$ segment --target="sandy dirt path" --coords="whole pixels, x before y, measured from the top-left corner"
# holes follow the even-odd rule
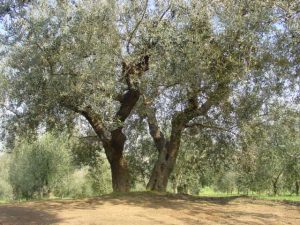
[[[99,198],[76,200],[57,200],[0,205],[0,225],[41,225],[45,224],[94,225],[154,225],[158,224],[167,225],[222,224],[238,224],[259,225],[263,224],[270,225],[274,224],[282,225],[286,224],[295,225],[300,225],[300,206],[270,201],[256,200],[248,198],[226,197],[228,198],[196,198],[185,196],[174,196],[170,195],[166,196],[150,194],[132,194],[124,196],[106,196]]]

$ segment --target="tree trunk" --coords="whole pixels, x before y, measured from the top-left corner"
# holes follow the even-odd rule
[[[175,157],[170,157],[168,153],[166,148],[164,152],[163,150],[159,155],[158,159],[156,162],[149,181],[147,188],[149,190],[164,192],[166,191],[169,177],[174,167],[176,159]]]
[[[278,192],[278,188],[277,183],[278,183],[278,179],[277,178],[274,182],[273,180],[273,194],[276,196]]]
[[[182,132],[180,132],[175,135],[174,136],[175,131],[171,136],[170,141],[165,143],[165,147],[164,148],[160,150],[159,155],[152,172],[149,182],[147,186],[147,190],[151,190],[155,191],[164,192],[166,191],[169,177],[173,170],[175,165],[180,145],[181,133]]]
[[[186,126],[189,121],[194,118],[200,115],[203,115],[208,112],[209,109],[212,104],[209,100],[205,103],[199,108],[198,102],[197,95],[191,97],[188,101],[188,105],[185,110],[175,113],[172,119],[171,126],[171,135],[169,140],[166,139],[159,126],[155,113],[155,109],[153,108],[148,109],[147,115],[150,134],[154,141],[157,151],[158,149],[159,154],[150,178],[149,182],[147,186],[147,190],[152,190],[156,191],[165,192],[166,191],[169,177],[173,170],[175,165],[180,145],[182,133]],[[148,103],[145,103],[147,107]]]
[[[129,192],[130,190],[130,177],[127,162],[125,158],[123,156],[122,158],[114,160],[113,159],[110,163],[111,166],[112,182],[113,191],[116,192]]]
[[[278,194],[278,182],[280,177],[284,170],[283,168],[278,175],[273,181],[273,192],[275,196]]]
[[[158,158],[152,171],[150,179],[147,186],[147,190],[157,191],[162,192],[166,192],[169,177],[173,170],[175,165],[180,145],[182,132],[184,128],[184,124],[180,116],[176,116],[172,121],[172,126],[171,135],[169,141],[166,140],[158,125],[157,121],[153,112],[148,114],[148,121],[150,133],[153,139],[157,149],[159,153]]]
[[[111,135],[111,139],[108,135],[109,131],[105,126],[102,116],[95,111],[91,106],[87,106],[83,109],[81,109],[75,105],[69,104],[68,99],[63,98],[61,102],[64,106],[85,117],[90,124],[101,141],[105,150],[105,153],[111,167],[112,180],[113,192],[130,192],[130,176],[127,162],[123,154],[124,146],[126,138],[122,131],[124,125],[121,125],[114,130],[110,131]],[[124,123],[125,121],[130,115],[141,95],[138,89],[132,84],[131,77],[135,77],[140,76],[149,69],[149,55],[143,55],[137,63],[131,63],[127,64],[123,61],[122,66],[122,73],[127,83],[128,90],[117,98],[120,103],[120,107],[115,116],[115,121],[119,123]]]
[[[274,182],[273,185],[273,193],[276,197],[278,189],[277,188],[277,182]]]
[[[177,194],[178,180],[177,174],[175,174],[172,180],[172,185],[173,193]]]
[[[124,156],[123,152],[126,139],[126,138],[122,131],[122,127],[119,127],[111,132],[111,138],[110,142],[103,145],[106,153],[106,155],[111,167],[112,181],[113,192],[129,192],[130,190],[130,182],[131,182],[129,170],[127,161]]]
[[[299,194],[300,184],[299,186],[300,181],[296,181],[295,184],[296,190],[295,191],[297,196],[299,196]]]

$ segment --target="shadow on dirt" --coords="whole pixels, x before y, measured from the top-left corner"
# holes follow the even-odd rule
[[[14,206],[0,205],[0,224],[3,225],[25,225],[23,224],[30,225],[39,225],[48,224],[59,223],[60,221],[55,215],[41,210],[34,209],[34,208],[18,206]]]
[[[92,212],[102,212],[104,216],[109,216],[105,219],[111,221],[110,214],[113,216],[115,210],[126,213],[122,216],[128,216],[134,219],[139,219],[150,222],[145,224],[170,224],[166,218],[172,218],[179,222],[178,224],[240,224],[273,224],[284,219],[299,219],[294,216],[295,207],[285,205],[279,210],[291,210],[291,212],[283,218],[272,210],[272,207],[278,206],[282,203],[273,202],[244,197],[237,196],[225,197],[196,197],[187,195],[161,194],[146,192],[135,192],[126,194],[112,194],[94,198],[73,200],[58,200],[38,201],[26,203],[4,205],[0,205],[0,224],[49,224],[66,222],[66,220],[61,220],[56,216],[60,212],[73,212],[79,210],[83,214],[79,215],[76,213],[73,221],[78,221],[78,219],[82,219],[81,215],[90,215],[88,214]],[[119,222],[122,223],[121,216]],[[267,202],[271,205],[265,204]]]
[[[91,204],[94,201],[99,201],[103,200],[108,201],[114,204],[122,204],[125,200],[126,204],[131,204],[149,207],[152,208],[161,208],[159,207],[174,209],[182,207],[183,204],[187,202],[192,203],[205,203],[222,205],[226,205],[235,200],[241,197],[240,196],[220,197],[199,197],[183,194],[160,194],[149,192],[132,192],[134,193],[118,194],[112,194],[103,196],[99,198],[90,199]]]

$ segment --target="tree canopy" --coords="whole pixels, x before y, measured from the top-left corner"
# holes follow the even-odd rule
[[[4,55],[1,68],[1,104],[5,116],[2,122],[5,128],[3,132],[7,139],[17,134],[30,135],[45,130],[81,127],[83,135],[90,126],[101,142],[111,167],[113,187],[115,191],[128,191],[130,187],[130,175],[125,154],[131,151],[131,135],[136,135],[141,138],[139,126],[135,126],[135,122],[146,129],[146,135],[151,138],[157,157],[147,187],[152,190],[165,191],[181,148],[181,141],[184,134],[192,135],[206,132],[210,135],[212,142],[227,139],[235,140],[243,125],[259,112],[264,112],[268,105],[278,99],[283,102],[295,102],[299,100],[299,51],[300,47],[299,18],[299,5],[296,0],[256,1],[217,0],[211,1],[182,0],[176,1],[147,0],[141,1],[103,1],[27,1],[23,4],[10,5],[3,11],[1,21],[4,30],[2,36],[2,51]],[[86,122],[78,122],[82,119]]]

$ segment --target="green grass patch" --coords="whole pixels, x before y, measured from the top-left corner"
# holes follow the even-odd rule
[[[293,195],[287,194],[278,195],[276,196],[264,194],[258,194],[252,193],[247,196],[252,197],[259,199],[262,199],[278,201],[279,201],[300,202],[300,196]],[[222,197],[239,196],[246,196],[242,194],[238,194],[237,192],[228,193],[220,192],[213,190],[213,188],[209,187],[204,187],[206,188],[202,188],[199,194],[199,196],[208,197]]]
[[[214,188],[209,187],[205,187],[200,190],[199,196],[208,197],[225,197],[236,196],[239,195],[235,192],[229,193],[219,192],[212,189]]]
[[[249,195],[254,197],[255,197],[255,198],[271,200],[280,201],[285,201],[296,202],[300,202],[300,196],[292,195],[280,195],[276,196],[262,195],[257,195],[253,194],[255,195]]]

